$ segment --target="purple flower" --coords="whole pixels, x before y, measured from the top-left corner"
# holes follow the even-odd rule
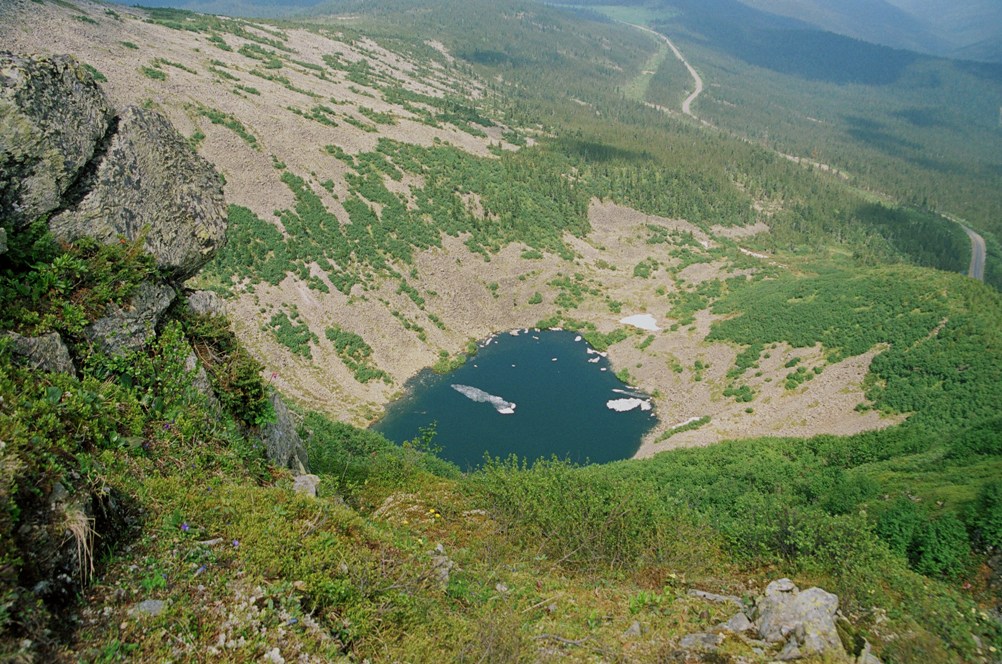
[[[190,527],[189,528],[189,523],[185,522],[180,527],[183,532],[188,532]]]
[[[234,548],[238,548],[240,544],[239,542],[240,541],[235,539],[232,541],[232,545]]]

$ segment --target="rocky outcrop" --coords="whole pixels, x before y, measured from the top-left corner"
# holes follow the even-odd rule
[[[298,474],[305,474],[308,467],[308,459],[305,446],[297,432],[293,417],[285,403],[277,393],[271,393],[271,403],[275,413],[275,421],[262,427],[260,433],[260,438],[265,447],[267,457],[276,465],[287,468]]]
[[[849,621],[838,612],[839,601],[838,596],[816,587],[801,591],[790,579],[784,578],[769,583],[764,594],[729,619],[708,631],[687,635],[679,641],[679,654],[684,660],[688,654],[714,653],[730,635],[752,645],[757,653],[764,654],[771,649],[773,659],[780,661],[805,659],[862,664],[879,664],[880,660],[871,652],[870,645],[862,636],[855,634]],[[715,603],[729,603],[745,607],[739,598],[690,589],[689,596]]]
[[[831,651],[844,652],[835,623],[839,602],[837,596],[816,587],[801,592],[790,579],[781,579],[768,584],[764,596],[757,602],[753,616],[759,637],[767,642],[785,644],[778,659],[786,660],[812,656]]]
[[[224,240],[226,223],[225,208],[220,178],[211,165],[196,154],[163,116],[140,108],[129,107],[117,119],[117,129],[88,186],[89,191],[78,204],[50,220],[50,228],[56,237],[70,241],[86,236],[110,243],[121,237],[131,240],[141,239],[147,252],[155,258],[159,267],[171,277],[180,280],[193,276],[211,257]]]
[[[14,228],[22,227],[43,215],[62,207],[64,196],[99,149],[112,123],[113,111],[107,99],[88,72],[71,57],[21,57],[0,51],[0,217],[12,221]]]
[[[68,349],[58,333],[53,332],[37,337],[25,337],[9,331],[6,336],[11,339],[12,344],[11,348],[14,361],[36,370],[53,373],[64,373],[72,375],[76,375],[76,370]]]
[[[224,241],[226,217],[221,181],[213,166],[197,155],[161,114],[131,106],[116,116],[104,94],[87,71],[70,57],[22,57],[0,52],[0,218],[12,220],[15,229],[51,213],[49,228],[57,238],[70,241],[86,236],[105,242],[140,239],[167,277],[180,281],[194,275]]]
[[[141,350],[152,334],[161,316],[170,306],[176,296],[174,288],[164,283],[144,282],[138,288],[129,305],[123,308],[112,305],[108,314],[84,328],[84,336],[101,351],[109,355],[118,356],[134,351]]]

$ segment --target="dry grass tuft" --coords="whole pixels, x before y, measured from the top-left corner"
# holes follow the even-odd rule
[[[95,531],[93,518],[86,515],[84,511],[78,507],[68,507],[64,512],[64,526],[74,540],[76,545],[79,572],[81,584],[84,585],[94,572],[93,555]]]

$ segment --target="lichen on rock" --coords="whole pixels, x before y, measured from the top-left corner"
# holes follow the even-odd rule
[[[26,337],[13,332],[9,332],[5,335],[11,340],[13,360],[18,363],[40,371],[76,375],[76,370],[68,349],[58,333],[53,332],[37,337]]]
[[[78,204],[50,219],[50,228],[56,237],[70,241],[87,236],[106,242],[116,241],[120,236],[130,241],[141,239],[147,252],[155,258],[159,267],[171,277],[180,280],[193,276],[214,254],[225,238],[226,214],[221,182],[212,166],[192,151],[187,143],[162,115],[136,107],[129,107],[118,118],[117,127],[104,156],[98,165],[88,192]]]
[[[15,228],[23,227],[36,219],[61,207],[64,195],[70,189],[80,173],[93,158],[112,121],[113,111],[109,101],[88,72],[73,58],[66,56],[40,56],[24,57],[0,51],[0,217],[10,221]]]
[[[152,334],[158,321],[174,300],[176,296],[174,289],[166,284],[146,281],[140,285],[128,306],[124,308],[112,305],[108,314],[88,325],[84,330],[84,336],[101,351],[109,355],[118,356],[142,349]]]

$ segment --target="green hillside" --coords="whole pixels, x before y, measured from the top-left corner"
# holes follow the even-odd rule
[[[800,661],[854,662],[867,643],[883,662],[990,662],[1002,644],[997,552],[1002,545],[1002,149],[989,109],[1002,105],[996,70],[867,47],[834,36],[813,42],[718,1],[563,8],[511,0],[335,2],[307,17],[248,23],[169,9],[122,15],[103,6],[25,2],[53,22],[123,33],[117,42],[73,42],[92,56],[70,82],[92,90],[97,72],[120,99],[142,78],[144,109],[175,112],[187,134],[175,142],[217,164],[228,182],[255,168],[260,177],[227,205],[225,238],[199,254],[201,273],[184,284],[143,250],[172,235],[55,241],[47,224],[80,202],[100,178],[86,170],[35,223],[14,222],[21,203],[0,221],[0,329],[0,384],[0,659],[15,661],[561,661],[767,662],[785,647],[718,627],[783,577],[839,595],[838,648]],[[524,317],[575,329],[628,371],[705,390],[707,402],[748,416],[789,396],[807,405],[770,430],[702,446],[684,436],[712,423],[708,416],[660,433],[654,457],[580,467],[559,459],[493,459],[469,474],[438,458],[433,428],[401,446],[303,403],[283,405],[275,386],[329,354],[356,391],[398,391],[404,353],[383,353],[378,335],[391,325],[445,368],[470,345],[466,330]],[[871,423],[852,435],[791,435],[814,414],[811,387],[864,356],[857,382],[834,383],[855,399],[841,416]],[[170,294],[126,353],[108,351],[93,331],[106,316],[128,317],[152,283]],[[483,288],[515,314],[473,323],[445,291],[502,269],[511,270]],[[663,41],[609,17],[643,20],[669,36],[708,84],[693,110],[709,127],[678,111],[693,81]],[[957,214],[985,235],[990,253],[985,284],[965,276],[972,246],[961,228],[938,213]],[[66,347],[68,372],[25,360],[22,340],[56,333]],[[642,339],[618,323],[623,305],[650,308],[667,328]],[[0,204],[18,200],[24,163],[4,150]],[[216,291],[230,318],[195,312],[195,285]],[[275,456],[275,439],[302,442],[309,461]],[[219,95],[219,110],[183,97],[186,86]],[[686,396],[652,396],[666,411]],[[146,65],[133,51],[164,50]]]

